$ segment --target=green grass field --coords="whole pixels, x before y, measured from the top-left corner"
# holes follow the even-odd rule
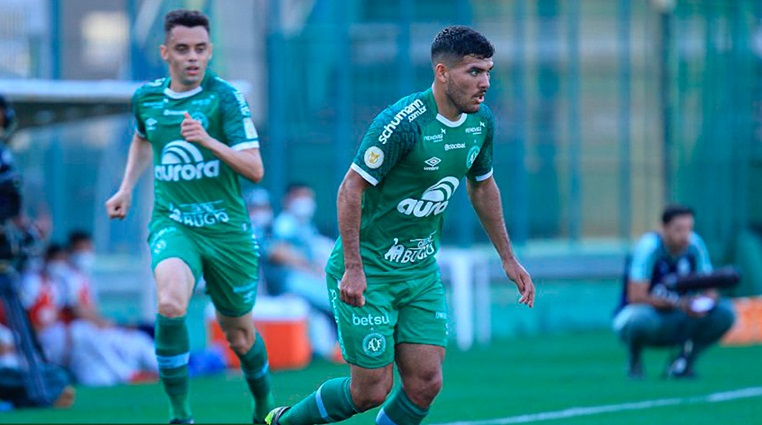
[[[714,348],[703,357],[697,367],[700,378],[687,381],[666,381],[659,378],[669,353],[665,351],[649,351],[645,359],[647,378],[641,381],[629,381],[624,376],[624,353],[612,334],[608,331],[523,338],[496,342],[487,348],[478,348],[466,353],[451,349],[446,360],[444,389],[436,401],[426,422],[430,424],[453,422],[478,425],[538,422],[569,425],[610,424],[680,424],[703,425],[732,424],[762,424],[762,346]],[[73,408],[66,410],[40,409],[0,413],[0,423],[162,423],[168,420],[164,394],[156,383],[99,389],[78,387],[77,400]],[[193,379],[192,398],[196,423],[248,423],[250,411],[245,385],[238,374]],[[315,362],[307,370],[275,372],[273,377],[277,396],[281,403],[292,403],[313,390],[326,378],[345,375],[346,366]],[[345,424],[373,424],[376,410],[354,417]],[[573,408],[591,408],[587,410],[566,410]]]

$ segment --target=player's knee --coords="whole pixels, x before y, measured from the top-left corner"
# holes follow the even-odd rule
[[[228,343],[230,347],[237,355],[241,356],[246,354],[251,348],[253,344],[253,338],[247,338],[245,334],[239,333],[234,334],[228,334],[227,337]]]
[[[442,375],[441,371],[432,371],[432,372],[419,375],[413,379],[405,380],[404,387],[405,392],[413,403],[422,408],[428,408],[442,389]]]
[[[383,383],[362,387],[352,388],[352,399],[357,409],[361,412],[363,412],[379,406],[384,403],[390,392],[392,387],[391,383]]]
[[[160,315],[170,318],[175,318],[184,316],[186,313],[186,305],[182,301],[177,299],[174,297],[160,297],[158,301],[158,311]]]

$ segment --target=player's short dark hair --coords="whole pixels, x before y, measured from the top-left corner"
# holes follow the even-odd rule
[[[313,190],[311,186],[308,184],[304,182],[292,182],[287,185],[286,190],[286,194],[289,194],[297,191],[302,189]]]
[[[190,28],[198,26],[204,27],[208,34],[210,31],[210,26],[208,17],[203,13],[197,10],[176,9],[167,13],[165,17],[164,30],[165,28],[165,35],[168,37],[172,29],[178,26],[182,26]]]
[[[61,244],[55,243],[50,243],[47,247],[45,251],[44,258],[45,261],[49,261],[61,254],[66,252],[64,248]]]
[[[691,208],[681,205],[675,204],[666,206],[662,214],[661,219],[663,225],[667,225],[674,219],[678,217],[687,215],[694,216],[694,212]]]
[[[450,26],[441,30],[434,39],[431,46],[431,56],[432,64],[445,61],[452,62],[457,62],[466,56],[473,56],[480,59],[491,58],[494,54],[494,46],[480,33],[466,26]]]
[[[89,232],[82,230],[77,229],[70,232],[68,236],[67,243],[67,250],[71,251],[73,249],[79,244],[85,242],[89,242],[93,240]]]

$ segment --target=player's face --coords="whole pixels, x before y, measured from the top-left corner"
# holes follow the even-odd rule
[[[474,113],[478,111],[487,91],[490,86],[490,72],[494,66],[492,58],[485,58],[481,59],[473,56],[466,56],[457,64],[448,70],[448,76],[446,84],[446,93],[450,101],[460,112],[467,113]]]
[[[694,224],[694,219],[692,215],[687,214],[675,217],[667,224],[663,226],[663,236],[665,244],[671,253],[679,253],[683,251],[689,246],[691,233],[693,232]]]
[[[209,39],[209,34],[203,26],[188,27],[176,26],[170,31],[165,44],[161,46],[161,56],[168,63],[172,89],[178,91],[184,91],[191,90],[199,86],[204,77],[207,66],[212,54],[212,46]]]

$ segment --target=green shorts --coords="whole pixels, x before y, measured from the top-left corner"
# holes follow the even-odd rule
[[[155,219],[150,223],[148,242],[151,254],[153,271],[161,261],[170,258],[179,258],[188,265],[197,284],[202,274],[206,283],[206,290],[218,312],[229,317],[240,317],[250,312],[255,305],[259,276],[259,257],[258,246],[252,234],[244,231],[211,237],[203,236],[181,224],[165,219]]]
[[[339,341],[344,359],[350,364],[366,368],[380,368],[394,362],[394,346],[400,343],[411,343],[443,346],[447,345],[448,329],[447,306],[444,286],[438,273],[423,278],[391,283],[375,283],[370,280],[364,293],[366,304],[361,307],[350,306],[340,300],[338,285],[340,279],[327,275],[327,284],[332,308],[338,327]]]

